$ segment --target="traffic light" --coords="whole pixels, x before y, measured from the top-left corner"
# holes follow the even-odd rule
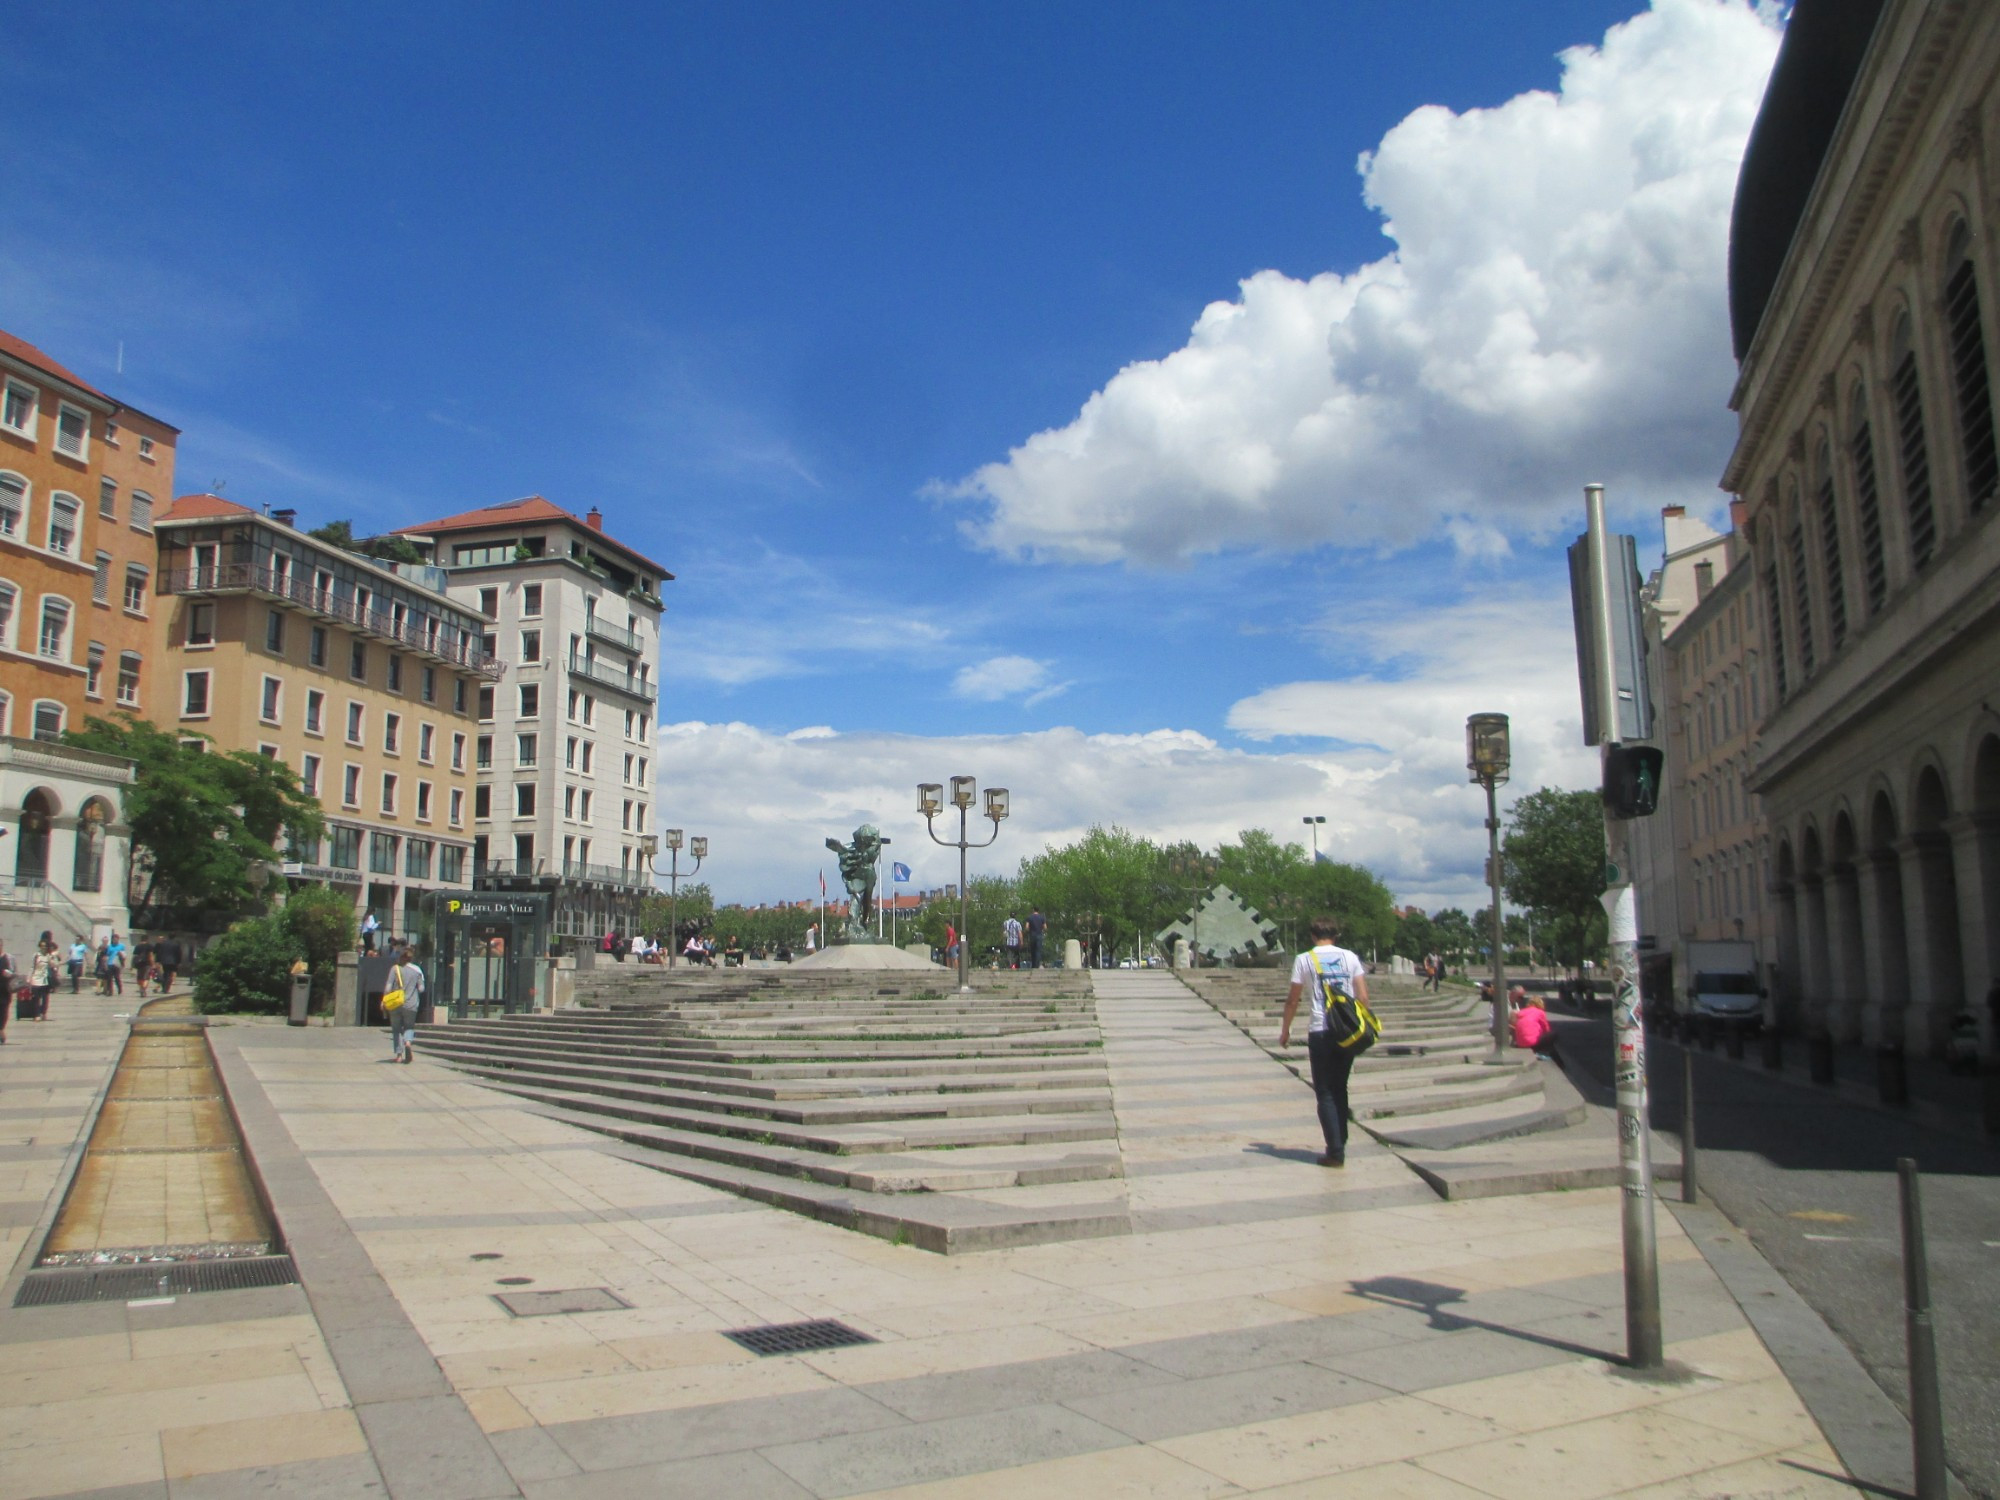
[[[1651,815],[1657,808],[1663,768],[1663,751],[1656,747],[1639,745],[1614,745],[1607,748],[1604,756],[1602,794],[1607,815],[1613,819],[1626,820]]]

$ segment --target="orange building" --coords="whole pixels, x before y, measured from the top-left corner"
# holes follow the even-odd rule
[[[122,404],[18,337],[0,333],[0,735],[48,739],[117,708],[144,714],[152,635],[153,499],[172,494],[177,429]]]

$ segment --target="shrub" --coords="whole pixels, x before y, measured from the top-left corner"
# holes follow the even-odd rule
[[[303,885],[291,891],[281,914],[283,925],[312,967],[314,1002],[322,1007],[330,1001],[335,987],[337,954],[356,948],[357,928],[351,898],[335,889],[324,885]]]
[[[193,981],[193,998],[196,1009],[202,1013],[239,1012],[270,1014],[284,1013],[288,1007],[290,965],[300,954],[300,943],[287,929],[281,916],[240,920],[201,952]]]

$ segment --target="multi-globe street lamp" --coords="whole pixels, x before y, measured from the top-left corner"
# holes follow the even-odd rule
[[[968,776],[954,776],[950,782],[950,800],[960,813],[960,829],[957,841],[941,838],[936,834],[933,820],[944,808],[944,788],[942,784],[926,783],[918,785],[919,811],[925,816],[927,828],[934,842],[944,847],[956,847],[960,854],[960,882],[961,920],[959,926],[959,993],[969,993],[969,895],[967,852],[970,848],[985,848],[997,840],[1000,824],[1009,814],[1009,792],[1004,788],[988,788],[984,795],[984,813],[993,823],[993,834],[981,843],[970,843],[968,836],[968,814],[978,797],[975,778]]]
[[[1312,848],[1314,864],[1317,864],[1319,856],[1317,841],[1318,828],[1327,822],[1325,815],[1307,815],[1302,818],[1302,823],[1309,827],[1312,835]]]
[[[1509,1043],[1508,1009],[1504,970],[1499,829],[1496,788],[1508,780],[1510,765],[1510,736],[1508,715],[1496,713],[1471,714],[1467,722],[1467,765],[1471,781],[1484,786],[1487,803],[1486,827],[1489,835],[1488,879],[1490,898],[1493,1009],[1491,1025],[1496,1058],[1504,1054]]]
[[[679,876],[678,855],[684,845],[684,831],[677,827],[664,830],[664,844],[670,854],[670,869],[666,872],[657,871],[655,859],[662,842],[662,837],[648,834],[641,838],[641,853],[653,875],[666,874],[670,882],[670,927],[667,962],[669,967],[677,966],[680,945],[677,920],[677,885]],[[703,835],[685,841],[694,862],[688,874],[692,875],[698,871],[708,852],[708,838]]]

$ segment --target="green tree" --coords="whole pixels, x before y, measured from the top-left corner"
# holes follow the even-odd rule
[[[319,838],[325,825],[318,803],[303,793],[292,770],[281,761],[244,751],[220,753],[207,749],[209,742],[166,731],[128,714],[115,721],[87,718],[84,730],[66,733],[65,740],[78,747],[129,758],[137,763],[137,777],[125,796],[125,818],[132,831],[135,871],[144,872],[138,906],[164,901],[227,911],[260,910],[268,900],[262,881],[267,866],[279,860],[279,841]]]
[[[230,1012],[281,1013],[287,1009],[289,997],[289,968],[302,951],[299,942],[279,915],[255,917],[239,921],[203,949],[193,977],[193,999],[196,1009],[204,1013]]]
[[[685,934],[691,931],[715,931],[726,937],[719,924],[711,888],[706,882],[685,882],[679,886],[676,900],[671,900],[665,892],[656,891],[641,900],[635,920],[635,931],[664,940],[672,940],[677,949],[685,943]],[[669,931],[677,920],[683,935],[674,941]]]
[[[1394,939],[1394,953],[1415,962],[1420,962],[1440,947],[1433,922],[1421,909],[1412,907],[1398,916]]]
[[[1475,928],[1471,918],[1461,909],[1449,907],[1434,913],[1431,919],[1435,948],[1454,966],[1463,966],[1468,958],[1488,945],[1488,934],[1485,928]]]
[[[338,954],[356,947],[357,927],[351,898],[336,889],[321,885],[301,885],[290,892],[280,915],[284,929],[311,965],[315,1001],[329,1002],[334,990]]]
[[[1149,841],[1118,827],[1093,826],[1079,841],[1059,848],[1052,846],[1022,862],[1017,900],[1027,908],[1039,907],[1049,922],[1048,940],[1060,954],[1060,942],[1071,937],[1087,942],[1100,935],[1118,952],[1130,952],[1136,944],[1143,946],[1186,903],[1186,892],[1176,894],[1165,878],[1163,851]]]
[[[1593,789],[1570,791],[1545,787],[1520,799],[1510,811],[1503,853],[1504,890],[1507,898],[1535,913],[1537,943],[1551,952],[1560,964],[1573,969],[1603,950],[1607,924],[1599,899],[1606,886],[1606,859],[1601,794]]]
[[[989,951],[1002,947],[1004,921],[1011,913],[1025,921],[1027,910],[1022,904],[1019,883],[1009,876],[972,876],[969,882],[965,915],[971,961],[975,966],[987,961]],[[961,904],[955,899],[939,899],[927,903],[913,919],[906,919],[899,928],[898,943],[923,941],[942,951],[947,923],[956,928],[961,920]]]

